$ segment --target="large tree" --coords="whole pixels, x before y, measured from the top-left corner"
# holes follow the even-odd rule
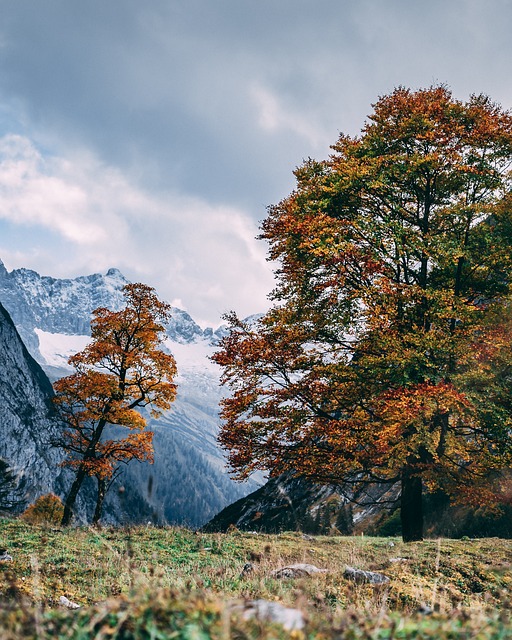
[[[228,451],[231,467],[243,478],[259,467],[275,475],[286,471],[324,482],[400,483],[402,530],[405,541],[423,537],[422,491],[438,489],[476,501],[489,499],[489,473],[510,464],[511,442],[510,398],[502,382],[509,355],[492,353],[497,319],[507,317],[512,273],[512,205],[510,170],[512,151],[512,116],[483,96],[472,96],[467,103],[455,99],[444,85],[413,92],[402,87],[379,99],[359,137],[340,136],[328,161],[309,160],[296,170],[297,189],[270,210],[261,235],[270,245],[270,258],[278,264],[272,309],[256,323],[247,324],[230,314],[231,329],[214,358],[224,369],[223,380],[232,393],[223,401],[221,443]]]
[[[94,517],[96,523],[99,519],[105,494],[119,464],[135,459],[152,461],[153,452],[152,441],[153,433],[146,429],[146,420],[137,409],[150,405],[153,416],[169,408],[176,395],[176,386],[173,381],[176,373],[175,359],[163,349],[164,325],[170,318],[170,306],[158,300],[152,287],[141,284],[128,284],[123,289],[126,308],[116,312],[103,308],[94,310],[91,325],[91,342],[85,349],[70,358],[69,363],[75,367],[76,372],[55,382],[56,402],[63,424],[63,430],[58,443],[68,454],[64,464],[75,470],[75,477],[66,499],[62,525],[69,525],[78,493],[87,475],[97,479],[98,497]],[[124,438],[121,434],[126,428],[129,432]]]

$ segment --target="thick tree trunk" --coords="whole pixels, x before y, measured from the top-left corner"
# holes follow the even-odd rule
[[[404,542],[418,541],[423,539],[423,514],[422,491],[422,482],[421,477],[412,475],[411,469],[405,469],[402,474],[401,487],[401,514],[402,538]]]
[[[74,481],[66,498],[64,505],[64,514],[61,522],[61,526],[67,526],[70,524],[73,513],[73,508],[79,491],[86,476],[85,468],[79,467]]]
[[[97,497],[96,506],[93,518],[92,523],[95,527],[98,524],[101,517],[102,509],[104,500],[107,490],[107,483],[106,479],[102,478],[97,478],[98,486],[98,490]]]

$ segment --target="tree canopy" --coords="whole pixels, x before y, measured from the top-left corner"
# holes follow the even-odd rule
[[[126,463],[133,459],[153,461],[152,432],[146,429],[146,420],[137,410],[150,405],[153,416],[170,407],[176,395],[176,386],[173,381],[176,374],[176,365],[173,356],[163,350],[164,323],[170,318],[170,306],[160,301],[151,287],[141,284],[128,284],[123,289],[126,307],[118,312],[101,307],[94,311],[91,323],[91,342],[85,349],[70,358],[69,363],[75,367],[76,372],[55,382],[56,402],[64,427],[58,445],[69,454],[64,464],[75,470],[75,480],[66,499],[63,524],[69,523],[78,492],[86,476],[96,477],[98,484],[98,498],[93,521],[98,521],[108,484],[120,463]],[[129,432],[125,437],[112,437],[112,427],[128,428]]]
[[[445,86],[413,91],[401,87],[378,100],[359,137],[341,135],[327,161],[308,160],[296,170],[297,188],[286,198],[270,208],[261,230],[270,247],[269,258],[278,264],[272,308],[256,323],[243,322],[233,313],[228,316],[231,329],[214,358],[224,368],[223,381],[231,393],[223,402],[220,442],[228,450],[230,464],[241,478],[261,468],[275,475],[287,471],[324,482],[401,482],[402,531],[405,540],[422,538],[422,491],[439,489],[475,502],[488,501],[499,483],[497,471],[511,463],[511,355],[510,284],[512,280],[512,196],[511,192],[512,116],[485,96],[475,94],[466,103],[455,99]]]

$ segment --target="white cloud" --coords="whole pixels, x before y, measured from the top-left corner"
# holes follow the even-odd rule
[[[90,245],[105,241],[107,237],[104,216],[112,215],[105,208],[97,185],[90,183],[87,176],[74,165],[60,158],[44,158],[27,138],[17,135],[8,135],[0,139],[0,217],[15,223],[27,225],[36,224],[53,229],[69,240],[81,245]],[[101,212],[101,216],[90,215],[91,209]]]
[[[87,152],[76,152],[72,158],[44,156],[27,137],[10,135],[0,139],[0,219],[14,226],[39,227],[54,240],[43,251],[31,249],[14,255],[0,240],[0,256],[8,254],[12,264],[6,263],[9,267],[27,266],[56,276],[72,276],[117,266],[132,280],[142,280],[156,287],[163,299],[179,301],[199,322],[215,324],[222,312],[235,307],[243,315],[265,308],[267,294],[272,284],[271,273],[265,259],[265,247],[255,239],[258,230],[248,215],[233,207],[211,205],[200,199],[175,193],[154,196],[131,184],[120,170],[106,166]]]
[[[291,109],[282,103],[277,95],[268,89],[259,84],[253,84],[250,92],[258,110],[258,124],[265,131],[273,133],[283,131],[289,131],[300,136],[306,140],[314,147],[319,148],[324,147],[330,143],[328,134],[325,129],[318,125],[318,120],[315,127],[314,119]]]

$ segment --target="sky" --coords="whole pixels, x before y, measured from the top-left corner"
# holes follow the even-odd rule
[[[118,267],[128,278],[155,286],[160,297],[188,311],[203,326],[218,326],[223,313],[234,309],[241,317],[266,310],[273,283],[272,266],[266,261],[267,247],[257,236],[268,207],[286,197],[294,187],[293,170],[306,158],[326,159],[340,132],[357,135],[376,100],[401,85],[415,89],[441,83],[448,85],[456,98],[467,100],[472,93],[485,93],[506,108],[511,108],[512,4],[509,0],[205,0],[90,0],[0,0],[0,257],[9,270],[24,267],[55,277],[74,277]]]

